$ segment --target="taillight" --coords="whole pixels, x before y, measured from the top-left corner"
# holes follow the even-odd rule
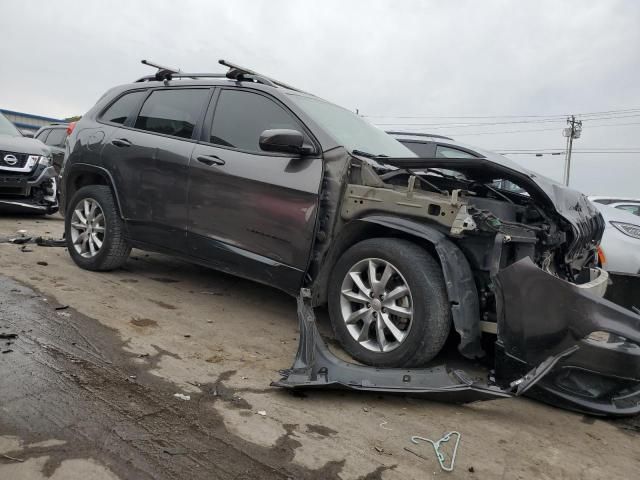
[[[66,130],[67,136],[71,134],[73,131],[75,127],[77,122],[74,121],[69,123]]]

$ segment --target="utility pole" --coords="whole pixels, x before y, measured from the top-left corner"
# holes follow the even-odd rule
[[[563,129],[563,136],[567,137],[567,143],[565,159],[565,163],[563,183],[568,186],[569,186],[571,159],[573,140],[581,137],[582,121],[576,121],[575,116],[573,115],[567,119],[567,123],[569,126]]]

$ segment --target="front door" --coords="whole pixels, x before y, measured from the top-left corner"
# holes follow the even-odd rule
[[[322,160],[319,156],[302,158],[295,154],[284,154],[262,151],[259,146],[259,136],[266,129],[286,128],[304,131],[304,127],[285,107],[270,97],[254,91],[230,88],[221,90],[214,100],[215,110],[206,142],[199,143],[193,151],[189,169],[189,248],[193,254],[227,271],[293,291],[297,290],[307,265],[313,238],[318,205],[318,195],[322,174]]]

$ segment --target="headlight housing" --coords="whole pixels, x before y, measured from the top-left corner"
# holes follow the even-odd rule
[[[42,166],[48,167],[52,165],[52,160],[50,156],[32,155],[28,156],[26,167],[31,168],[37,164],[44,165]]]
[[[610,224],[624,234],[633,238],[640,240],[640,226],[638,225],[620,222],[611,221]]]

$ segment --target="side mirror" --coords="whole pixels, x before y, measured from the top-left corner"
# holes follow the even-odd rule
[[[295,153],[299,154],[310,153],[311,149],[304,145],[304,135],[300,131],[289,129],[269,129],[262,132],[260,136],[259,145],[262,150],[274,152]]]
[[[21,132],[24,137],[30,138],[34,138],[34,133],[32,132]]]

